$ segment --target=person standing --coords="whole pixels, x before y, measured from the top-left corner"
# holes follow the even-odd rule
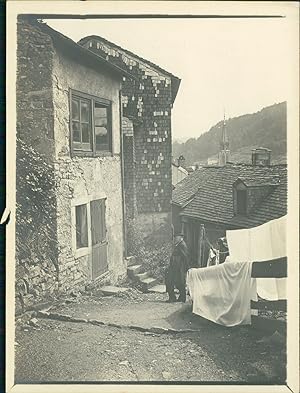
[[[187,271],[190,267],[189,255],[187,246],[184,240],[184,235],[181,233],[175,236],[174,241],[173,251],[170,259],[170,263],[165,273],[165,277],[166,291],[169,296],[168,302],[186,302],[186,275]],[[179,296],[177,300],[174,290],[176,287],[179,291]]]

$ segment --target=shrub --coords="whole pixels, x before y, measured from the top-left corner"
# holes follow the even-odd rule
[[[46,162],[46,158],[35,150],[34,148],[24,141],[19,138],[17,139],[16,186],[16,267],[16,275],[17,293],[20,293],[20,288],[23,288],[23,292],[31,292],[32,289],[28,277],[30,277],[32,267],[38,265],[47,274],[56,275],[56,281],[58,280],[57,249],[57,241],[55,232],[56,222],[55,184],[53,166]]]
[[[169,225],[163,225],[149,236],[144,238],[142,234],[142,228],[133,220],[129,220],[127,223],[127,231],[128,253],[135,256],[148,272],[154,277],[163,280],[166,266],[168,265],[172,250],[172,244],[171,240],[172,234],[171,229]]]

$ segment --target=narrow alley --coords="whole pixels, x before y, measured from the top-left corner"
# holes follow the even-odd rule
[[[29,312],[17,321],[16,342],[16,383],[30,382],[28,383],[67,381],[103,382],[112,381],[121,382],[140,381],[149,382],[153,381],[201,383],[209,382],[258,383],[285,383],[285,351],[284,344],[276,338],[278,334],[268,335],[267,340],[262,332],[250,326],[243,326],[228,328],[214,324],[192,314],[190,303],[166,304],[166,294],[143,294],[131,288],[128,292],[114,296],[79,295],[75,298],[70,298],[45,312]]]
[[[7,230],[8,299],[7,392],[20,393],[37,391],[40,384],[50,392],[65,393],[66,384],[91,386],[102,393],[106,387],[134,384],[161,385],[181,393],[183,384],[201,392],[204,384],[215,393],[215,385],[226,385],[226,391],[242,392],[247,384],[254,390],[264,385],[268,391],[298,391],[298,311],[293,304],[298,302],[298,244],[295,240],[299,224],[292,200],[297,205],[297,173],[289,163],[300,155],[287,146],[299,146],[289,136],[291,104],[287,87],[295,85],[287,59],[292,58],[292,30],[286,24],[296,27],[292,8],[281,5],[274,13],[259,12],[258,4],[241,13],[233,7],[229,14],[218,4],[213,5],[217,12],[191,6],[186,14],[184,2],[178,2],[178,12],[158,12],[159,4],[148,2],[129,14],[108,0],[107,12],[100,5],[93,11],[81,1],[78,11],[66,5],[66,12],[50,0],[37,9],[30,1],[27,8],[8,1],[11,63],[13,68],[9,107],[15,108],[14,118],[9,120],[9,142],[15,165],[8,165],[6,207],[1,220]],[[289,193],[291,175],[295,178]]]

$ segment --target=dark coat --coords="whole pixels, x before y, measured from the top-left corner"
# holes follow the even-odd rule
[[[179,289],[185,287],[187,270],[190,268],[190,260],[187,245],[182,239],[174,248],[172,255],[171,255],[169,267],[167,268],[166,275],[166,286],[172,285]]]

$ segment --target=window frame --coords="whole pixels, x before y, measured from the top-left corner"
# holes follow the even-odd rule
[[[90,202],[88,198],[84,197],[82,198],[75,198],[77,199],[71,201],[71,216],[72,244],[73,254],[75,258],[76,259],[90,254],[91,252],[91,232],[90,227],[91,229],[90,216]],[[87,215],[87,225],[88,243],[87,247],[85,247],[77,248],[76,229],[76,207],[81,205],[86,205]]]
[[[233,184],[232,188],[233,194],[232,193],[233,201],[233,212],[234,216],[248,216],[249,212],[249,190],[245,183],[240,179],[238,178]],[[240,204],[238,204],[238,192],[239,192],[244,190],[245,194],[245,211],[243,212],[240,211]]]
[[[107,195],[102,192],[98,193],[94,193],[89,196],[79,197],[72,199],[71,204],[71,220],[72,242],[72,248],[75,259],[90,255],[92,254],[92,234],[91,211],[91,202],[97,200],[104,200],[104,209],[105,219],[104,217],[106,231],[105,238],[102,243],[102,244],[106,242],[108,245],[108,235],[106,209],[107,211]],[[77,248],[76,233],[76,207],[82,205],[86,205],[87,221],[87,231],[88,243],[87,247]]]
[[[112,113],[112,106],[113,102],[107,99],[95,96],[73,89],[69,89],[69,131],[70,151],[71,157],[76,156],[94,157],[101,156],[114,156],[113,147],[113,129],[112,122],[113,118]],[[91,128],[90,132],[91,140],[91,150],[78,149],[73,145],[78,142],[73,141],[73,122],[72,99],[76,98],[79,100],[88,101],[90,105],[90,110]],[[95,129],[94,112],[95,102],[107,108],[108,132],[108,149],[102,150],[96,150],[96,138]],[[79,111],[81,112],[80,104],[79,106]],[[80,117],[79,118],[79,124],[80,122]],[[79,117],[81,114],[79,113]]]
[[[239,215],[247,215],[248,211],[248,194],[247,189],[236,189],[236,214]],[[242,205],[241,201],[243,201],[244,206],[240,206]],[[241,208],[242,207],[244,208],[243,212]],[[242,195],[242,199],[241,197]]]

